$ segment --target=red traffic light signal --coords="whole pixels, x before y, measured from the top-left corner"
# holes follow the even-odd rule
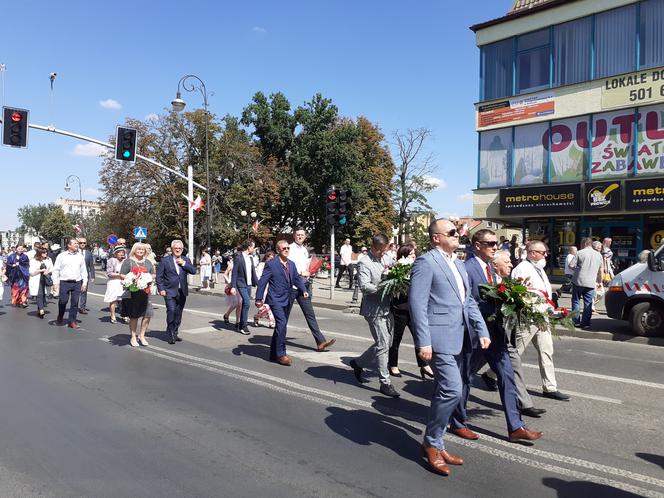
[[[5,107],[3,107],[3,137],[2,144],[8,146],[18,148],[27,148],[28,129],[29,125],[28,121],[29,111],[27,110]]]

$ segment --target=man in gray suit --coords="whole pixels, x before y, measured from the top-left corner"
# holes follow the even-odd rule
[[[388,245],[387,235],[377,233],[372,240],[371,251],[358,262],[358,279],[359,287],[363,294],[360,310],[360,315],[365,317],[375,343],[360,356],[350,361],[350,365],[353,369],[357,380],[361,383],[365,382],[362,375],[365,367],[375,363],[378,368],[380,384],[380,393],[395,398],[400,396],[391,383],[388,367],[388,355],[393,337],[393,321],[390,311],[391,295],[382,296],[382,292],[378,287],[385,269],[381,259]]]
[[[448,464],[461,465],[464,459],[449,453],[445,450],[443,438],[451,417],[461,398],[463,385],[460,370],[474,346],[487,350],[491,342],[484,319],[473,297],[464,265],[456,258],[455,251],[459,245],[459,234],[454,224],[447,219],[437,219],[429,225],[429,235],[432,249],[418,258],[412,268],[409,295],[409,307],[418,356],[433,367],[435,387],[423,444],[423,452],[434,472],[445,475],[449,474]]]
[[[584,329],[589,329],[592,314],[593,300],[597,283],[601,281],[601,271],[604,260],[600,252],[602,243],[598,243],[599,249],[593,248],[593,243],[590,237],[582,239],[582,249],[578,252],[576,257],[569,265],[575,270],[572,279],[573,288],[572,293],[572,310],[578,314],[575,320],[575,326]],[[583,300],[584,306],[583,314],[579,316],[580,306],[580,300]]]

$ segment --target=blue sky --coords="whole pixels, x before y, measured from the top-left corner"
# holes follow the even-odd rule
[[[476,182],[477,137],[474,128],[473,104],[478,98],[478,50],[468,26],[506,14],[512,0],[482,0],[460,4],[447,0],[405,2],[393,0],[285,1],[234,2],[205,0],[194,2],[155,1],[120,2],[22,0],[3,3],[3,26],[12,26],[16,43],[5,37],[0,50],[0,64],[4,64],[4,104],[30,109],[32,122],[106,140],[126,117],[144,118],[153,113],[162,113],[174,97],[179,78],[189,72],[200,76],[214,95],[209,98],[212,113],[239,115],[256,91],[284,93],[294,107],[310,99],[317,91],[334,101],[343,116],[356,117],[362,115],[379,124],[388,138],[397,129],[428,127],[434,132],[428,148],[434,155],[441,187],[430,194],[430,203],[441,215],[472,213],[470,193]],[[0,229],[14,229],[18,223],[15,213],[20,205],[50,202],[65,194],[62,187],[69,173],[81,177],[85,199],[96,199],[101,159],[89,155],[91,148],[78,140],[31,129],[27,151],[0,147],[0,168],[3,178]],[[203,105],[199,94],[184,94],[190,108]],[[57,73],[51,100],[49,77],[50,72]]]

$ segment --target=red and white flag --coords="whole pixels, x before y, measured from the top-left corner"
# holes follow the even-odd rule
[[[203,210],[205,203],[204,203],[199,195],[193,200],[189,199],[185,194],[181,194],[187,199],[189,205],[189,209],[193,209],[195,212],[199,212]]]
[[[80,225],[78,224],[74,225],[73,226],[73,227],[76,233],[81,233],[82,231],[82,229]]]

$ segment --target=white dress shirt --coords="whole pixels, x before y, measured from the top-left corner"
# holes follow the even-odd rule
[[[301,274],[308,271],[309,267],[309,262],[310,260],[308,251],[304,245],[299,245],[294,242],[289,245],[289,258],[296,266],[298,273]]]
[[[445,252],[441,249],[437,247],[437,248],[443,257],[444,261],[447,263],[453,274],[455,278],[461,299],[462,303],[465,302],[466,292],[464,283],[461,275],[455,263],[456,258],[457,260],[456,254],[449,254]]]
[[[524,260],[513,269],[511,275],[512,278],[521,278],[524,280],[529,279],[528,288],[545,292],[548,299],[551,299],[552,293],[552,289],[545,271],[534,266],[535,265],[528,260]]]
[[[80,252],[73,253],[66,251],[58,254],[53,269],[52,278],[54,283],[58,283],[62,280],[70,280],[88,282],[88,275],[84,255]]]
[[[343,244],[339,250],[340,256],[341,265],[346,266],[350,265],[352,261],[352,256],[353,252],[352,245],[348,244],[349,245]]]
[[[253,282],[252,281],[252,273],[251,269],[254,267],[253,260],[252,256],[247,253],[242,253],[245,265],[246,275],[246,282],[248,286],[251,286]]]

